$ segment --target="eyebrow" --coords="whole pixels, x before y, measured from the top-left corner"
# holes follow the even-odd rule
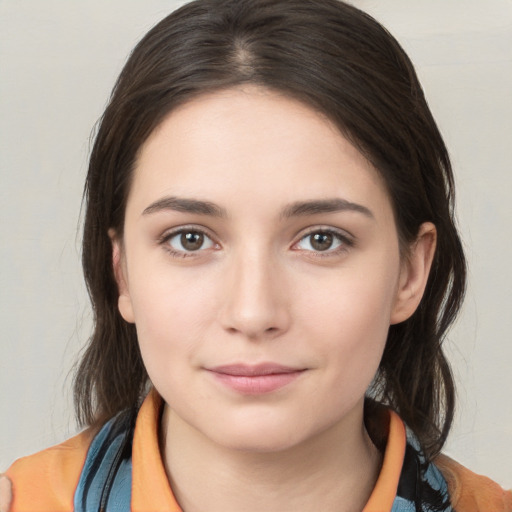
[[[349,211],[360,213],[370,218],[375,218],[370,209],[362,205],[338,198],[320,200],[302,201],[295,202],[288,205],[281,211],[280,218],[285,219],[293,217],[302,216]],[[170,196],[159,199],[143,210],[143,215],[147,215],[168,210],[222,218],[228,217],[226,210],[212,202],[188,198],[181,198]]]
[[[223,218],[227,217],[227,213],[226,210],[211,202],[187,198],[169,197],[164,197],[154,202],[143,211],[143,215],[146,215],[162,211],[169,210]]]
[[[312,215],[326,213],[333,213],[347,211],[351,211],[360,213],[370,218],[374,218],[374,216],[370,209],[362,205],[339,198],[295,202],[285,207],[281,214],[281,218],[288,218],[298,216]]]

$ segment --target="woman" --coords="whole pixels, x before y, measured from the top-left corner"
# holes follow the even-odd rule
[[[476,478],[445,458],[436,459],[450,430],[454,405],[454,385],[440,342],[461,305],[465,283],[465,261],[453,219],[453,179],[448,156],[411,64],[397,42],[367,14],[336,1],[203,1],[190,3],[160,22],[137,46],[121,74],[98,130],[87,177],[83,264],[95,314],[95,329],[74,383],[78,418],[89,429],[62,445],[16,462],[8,472],[14,483],[12,510],[348,510],[472,510],[472,500],[484,499],[481,509],[508,510],[510,497],[497,486]]]

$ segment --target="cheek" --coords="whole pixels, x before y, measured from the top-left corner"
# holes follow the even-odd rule
[[[371,381],[379,365],[386,342],[396,290],[395,275],[376,272],[372,277],[367,275],[364,279],[354,274],[340,277],[336,280],[330,280],[322,292],[312,286],[309,291],[309,300],[302,305],[303,329],[308,331],[307,338],[322,347],[321,355],[330,371],[327,375],[334,387],[341,382],[346,386],[356,388],[364,388],[363,393]]]
[[[204,339],[205,330],[215,316],[214,301],[208,281],[190,273],[164,271],[160,272],[151,272],[149,270],[133,277],[130,292],[139,342],[144,361],[150,374],[153,366],[166,367],[185,358],[191,358]]]
[[[327,329],[333,329],[360,342],[365,341],[357,334],[370,333],[386,333],[390,323],[391,312],[396,298],[398,277],[399,273],[397,263],[395,271],[389,271],[387,267],[378,269],[378,262],[374,265],[367,265],[362,268],[344,268],[319,278],[313,275],[303,286],[301,309],[305,320],[310,319],[314,325],[323,326]]]

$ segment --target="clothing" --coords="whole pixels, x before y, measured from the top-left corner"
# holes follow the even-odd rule
[[[11,512],[90,512],[98,510],[144,512],[182,512],[170,488],[160,454],[158,442],[158,427],[163,401],[153,389],[137,414],[126,410],[108,422],[99,431],[87,430],[62,444],[16,461],[7,472],[13,483],[14,498]],[[389,411],[389,424],[382,468],[375,487],[363,512],[425,512],[435,510],[445,512],[454,510],[449,502],[447,480],[453,497],[464,500],[453,503],[458,512],[512,512],[512,494],[504,491],[496,484],[463,468],[447,458],[443,458],[440,465],[447,475],[446,479],[436,465],[427,463],[421,452],[418,442],[395,413]]]

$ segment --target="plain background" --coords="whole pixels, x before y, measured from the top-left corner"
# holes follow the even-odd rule
[[[14,459],[65,439],[76,431],[72,411],[69,373],[89,330],[91,317],[80,269],[79,213],[92,127],[101,114],[113,84],[131,48],[152,25],[183,2],[156,0],[90,0],[83,2],[68,0],[0,0],[0,319],[2,332],[0,344],[0,469],[5,469]],[[512,487],[512,241],[512,171],[512,0],[356,0],[352,3],[375,16],[398,38],[416,65],[430,105],[449,147],[458,181],[458,217],[470,265],[470,284],[463,314],[447,340],[447,348],[459,383],[457,420],[445,451],[477,472],[486,474],[505,486]]]

